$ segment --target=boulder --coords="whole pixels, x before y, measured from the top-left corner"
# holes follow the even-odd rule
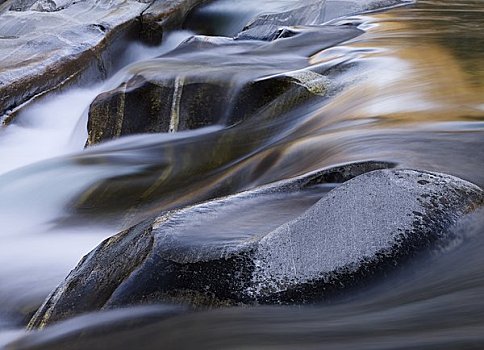
[[[172,132],[195,129],[210,125],[221,124],[232,125],[248,118],[262,108],[266,118],[272,118],[287,111],[299,102],[315,97],[325,95],[327,83],[326,77],[308,70],[283,73],[267,78],[256,79],[245,83],[242,87],[232,85],[233,75],[228,72],[225,76],[202,77],[195,71],[164,80],[148,80],[141,76],[135,76],[116,89],[99,95],[90,106],[88,124],[88,146],[125,135],[145,133]]]
[[[147,37],[149,30],[143,26],[142,14],[151,5],[142,1],[128,0],[101,1],[85,0],[81,1],[65,0],[38,0],[34,1],[24,0],[8,1],[0,5],[0,67],[0,121],[7,124],[15,117],[16,111],[21,105],[52,90],[82,79],[103,78],[111,68],[112,63],[120,50],[125,46],[125,40],[135,40],[142,36]],[[150,11],[164,17],[166,21],[176,14],[170,22],[170,28],[180,24],[184,13],[193,5],[201,0],[172,0],[163,2],[164,6]]]
[[[217,35],[235,37],[240,39],[273,40],[278,38],[278,33],[286,28],[302,25],[319,25],[341,17],[356,15],[364,12],[382,10],[390,7],[412,3],[412,0],[330,0],[323,1],[319,0],[286,0],[267,2],[261,5],[257,0],[246,0],[242,8],[232,8],[228,5],[230,0],[219,0],[208,4],[198,7],[188,15],[184,26],[197,32],[209,35]]]
[[[324,5],[325,1],[315,0],[289,0],[267,1],[263,3],[253,0],[248,0],[244,1],[244,6],[233,7],[230,0],[217,0],[196,8],[188,15],[184,26],[196,32],[210,35],[231,37],[235,36],[250,22],[255,20],[260,16],[264,17],[268,16],[275,21],[284,22],[284,25],[308,25],[314,23],[314,17],[320,16],[324,10]]]
[[[231,39],[197,36],[186,42],[168,55],[132,66],[126,73],[127,77],[119,86],[98,96],[90,106],[88,124],[88,146],[125,135],[153,132],[171,132],[194,129],[213,124],[233,125],[256,115],[260,120],[275,118],[307,100],[324,96],[328,85],[327,79],[316,71],[306,68],[308,55],[359,35],[361,31],[356,28],[330,26],[303,29],[285,42],[264,43],[258,42],[239,42]],[[292,54],[288,55],[288,50],[292,50]]]
[[[262,14],[251,20],[237,36],[238,39],[247,39],[249,34],[252,39],[267,40],[273,40],[279,37],[279,28],[284,27],[302,25],[317,25],[323,23],[325,14],[326,2],[317,0],[299,0],[288,6],[283,11],[272,13]]]
[[[184,21],[187,14],[195,7],[207,1],[208,0],[173,0],[169,1],[163,0],[154,0],[146,10],[144,10],[141,17],[141,36],[144,42],[156,45],[161,43],[162,36],[164,31],[180,27]]]
[[[414,170],[391,169],[366,172],[379,164],[363,163],[324,170],[238,194],[163,214],[108,239],[85,257],[58,288],[52,293],[30,322],[29,328],[37,328],[85,312],[142,303],[171,302],[203,307],[249,304],[300,304],[322,301],[359,286],[364,285],[396,268],[417,254],[445,247],[457,238],[452,227],[461,218],[484,204],[483,190],[466,181],[447,175]],[[322,185],[349,180],[328,192]],[[313,194],[311,201],[307,199],[308,190]]]
[[[12,5],[12,0],[0,0],[0,15],[4,12],[9,11]]]
[[[326,0],[325,12],[322,20],[325,22],[341,17],[354,15],[366,12],[371,12],[378,11],[398,6],[402,6],[411,4],[415,2],[415,0]]]

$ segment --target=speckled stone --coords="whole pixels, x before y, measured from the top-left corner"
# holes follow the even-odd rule
[[[466,181],[447,175],[414,170],[387,169],[391,164],[370,162],[346,165],[309,174],[296,178],[161,215],[138,225],[106,241],[84,258],[39,310],[30,323],[30,327],[40,327],[77,314],[102,308],[108,309],[126,305],[153,302],[175,302],[202,308],[246,304],[287,304],[316,302],[334,297],[353,288],[373,282],[421,252],[437,251],[458,240],[458,230],[452,229],[460,218],[482,206],[484,198],[482,189]],[[325,183],[345,182],[317,200],[298,211],[292,199]],[[254,220],[259,207],[266,220]],[[261,209],[270,203],[277,203],[275,208]]]

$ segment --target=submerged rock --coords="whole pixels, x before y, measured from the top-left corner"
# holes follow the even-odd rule
[[[344,181],[384,164],[362,163],[317,172],[250,191],[164,214],[154,219],[146,221],[105,241],[84,258],[47,300],[30,322],[30,328],[42,327],[56,321],[89,311],[149,302],[175,302],[201,307],[244,304],[283,304],[316,302],[335,296],[340,292],[369,282],[372,278],[391,270],[419,252],[444,246],[452,240],[455,233],[451,228],[461,217],[483,205],[484,195],[480,188],[463,180],[448,175],[412,170],[376,170],[356,177],[334,189],[304,212],[305,206],[298,206],[294,200],[308,190],[314,190],[328,182]],[[281,212],[281,206],[286,202],[289,209]],[[272,202],[276,207],[267,207]]]
[[[325,95],[328,80],[316,71],[307,69],[307,56],[313,53],[359,35],[361,31],[355,28],[329,26],[327,27],[301,29],[297,35],[284,42],[265,43],[255,42],[239,42],[228,38],[194,37],[169,54],[131,67],[124,83],[112,90],[99,95],[90,106],[88,125],[88,146],[97,143],[125,135],[150,132],[171,132],[198,128],[213,124],[232,125],[255,115],[261,120],[274,118],[307,100]]]
[[[125,44],[124,40],[138,39],[140,35],[149,37],[149,30],[142,25],[150,22],[142,20],[144,11],[150,8],[150,14],[165,18],[155,34],[160,37],[165,22],[170,24],[170,28],[182,23],[184,14],[194,5],[202,2],[202,0],[162,0],[163,5],[152,9],[149,2],[129,0],[99,1],[86,0],[82,1],[62,0],[51,1],[39,0],[34,1],[24,0],[13,1],[9,0],[0,6],[0,67],[0,119],[3,115],[4,122],[9,122],[15,115],[15,109],[31,99],[81,78],[103,77],[110,68],[111,62]]]

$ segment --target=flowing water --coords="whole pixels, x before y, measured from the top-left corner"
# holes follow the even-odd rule
[[[156,212],[251,188],[340,163],[370,159],[395,162],[401,167],[413,167],[453,174],[484,187],[484,2],[475,0],[443,1],[424,1],[378,13],[335,19],[333,25],[356,25],[365,32],[354,39],[313,54],[305,64],[323,69],[331,82],[331,96],[305,104],[271,121],[250,120],[230,127],[219,125],[187,132],[130,136],[84,150],[86,109],[98,92],[114,87],[130,73],[154,63],[150,61],[131,64],[102,85],[68,91],[32,106],[0,134],[1,147],[0,180],[0,345],[18,335],[18,327],[84,254],[106,237]],[[62,348],[73,344],[71,334],[85,333],[83,347],[114,348],[172,348],[278,348],[385,349],[484,348],[484,212],[480,211],[457,228],[462,239],[444,253],[421,258],[369,289],[358,291],[332,304],[307,307],[239,308],[193,313],[166,316],[166,310],[152,309],[84,316],[22,339],[18,347],[54,348],[51,342],[67,339]],[[216,28],[204,29],[207,34],[231,35],[259,9],[253,1],[238,15],[238,0],[218,0],[201,11],[209,23],[216,23]],[[327,191],[300,193],[297,198],[274,198],[277,204],[253,203],[260,210],[249,215],[253,228],[263,224],[266,215],[273,224],[282,219],[275,213],[303,210]],[[158,53],[139,46],[124,64],[169,51],[188,34],[180,33],[165,42]],[[131,318],[150,319],[149,324],[139,323],[134,330],[113,327],[112,332],[94,333],[91,324],[110,324]],[[235,232],[241,224],[237,217],[226,222],[225,233]],[[218,57],[232,57],[237,49],[231,46],[217,50]],[[298,52],[274,54],[274,67],[292,55]],[[266,10],[276,10],[284,1],[269,1]],[[298,210],[281,205],[283,200],[300,206]],[[202,53],[192,52],[193,59],[210,59]],[[98,190],[107,195],[102,201],[96,201]]]

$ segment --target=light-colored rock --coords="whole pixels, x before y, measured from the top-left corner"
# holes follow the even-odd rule
[[[318,25],[342,17],[355,15],[365,12],[382,10],[391,7],[412,3],[412,0],[283,0],[261,3],[256,0],[245,0],[244,6],[238,7],[230,6],[230,0],[218,0],[196,9],[189,16],[188,27],[206,34],[248,38],[260,40],[273,40],[278,37],[278,33],[281,29],[300,25]]]
[[[376,11],[382,10],[397,6],[407,5],[415,2],[415,0],[326,0],[325,12],[322,20],[325,22],[338,18],[357,14],[365,12]]]
[[[15,116],[15,110],[24,103],[49,91],[76,81],[81,78],[94,80],[104,77],[111,67],[119,50],[125,46],[127,40],[137,40],[150,34],[150,29],[144,26],[143,13],[150,7],[150,3],[131,0],[84,0],[80,1],[64,0],[48,0],[26,1],[21,0],[0,5],[4,10],[0,15],[0,97],[0,121],[7,122]],[[169,0],[163,2],[165,6],[150,10],[152,14],[162,15],[172,28],[181,24],[183,16],[190,7],[202,1],[190,0]],[[157,35],[160,40],[164,28],[159,27]]]

